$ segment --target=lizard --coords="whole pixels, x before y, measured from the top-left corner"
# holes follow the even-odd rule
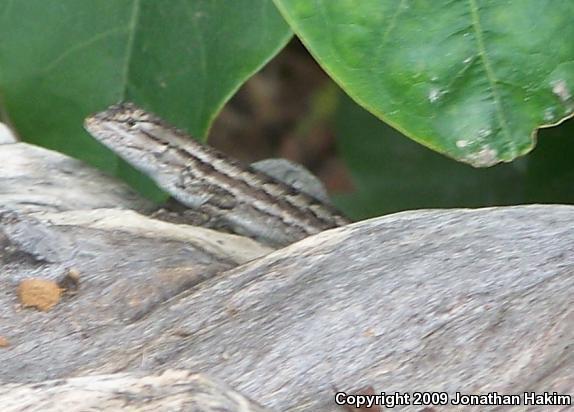
[[[244,165],[226,154],[193,139],[183,131],[168,124],[155,114],[148,112],[129,102],[113,105],[101,112],[89,116],[85,119],[84,127],[91,135],[137,169],[152,178],[156,184],[185,206],[207,215],[212,220],[238,234],[249,237],[273,247],[282,247],[321,231],[351,223],[348,219],[331,205],[260,170],[248,165]]]

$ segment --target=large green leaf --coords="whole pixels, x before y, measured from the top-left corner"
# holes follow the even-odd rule
[[[159,114],[180,127],[188,129],[197,137],[204,137],[214,117],[225,102],[243,82],[270,59],[291,38],[291,32],[272,3],[266,0],[92,0],[0,0],[0,92],[10,120],[24,139],[57,149],[108,168],[113,164],[112,156],[82,131],[83,118],[89,113],[121,100],[132,100]]]
[[[501,161],[509,161],[533,148],[536,128],[557,123],[574,114],[574,0],[349,0],[274,0],[294,30],[322,66],[352,98],[375,115],[413,139],[433,149],[476,166],[489,166]]]
[[[538,149],[511,163],[500,164],[489,168],[473,168],[440,155],[407,139],[344,96],[339,102],[335,117],[334,131],[337,136],[338,147],[351,171],[356,190],[351,193],[337,196],[336,203],[352,217],[358,219],[406,210],[430,208],[469,207],[478,207],[535,203],[574,203],[574,161],[574,119],[569,120],[557,127],[542,130]]]

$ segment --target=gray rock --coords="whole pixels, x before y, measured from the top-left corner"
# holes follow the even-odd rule
[[[257,245],[244,246],[244,252],[232,251],[238,237],[215,240],[213,232],[187,232],[185,225],[159,224],[128,211],[46,211],[25,215],[38,230],[73,246],[74,253],[63,253],[50,260],[5,258],[0,264],[0,336],[9,343],[0,349],[0,382],[14,384],[118,372],[156,373],[170,367],[210,375],[266,407],[284,411],[345,411],[334,403],[335,392],[399,392],[430,391],[467,394],[545,392],[574,395],[574,359],[571,348],[574,335],[574,206],[535,205],[471,210],[427,210],[400,213],[329,230],[273,252],[262,249],[250,256],[245,253]],[[51,278],[73,267],[80,273],[80,285],[48,313],[20,308],[14,291],[18,280],[30,276]],[[3,223],[4,242],[18,248],[10,221]],[[400,410],[421,410],[423,406],[407,405]],[[33,245],[24,257],[35,254]],[[438,410],[455,409],[452,404]],[[468,410],[488,410],[483,406]]]
[[[107,411],[170,412],[177,411],[216,412],[271,412],[234,391],[226,385],[200,374],[193,374],[183,371],[170,370],[156,375],[146,375],[142,373],[102,375],[47,381],[40,384],[11,384],[0,386],[0,403],[4,412],[16,412],[20,411],[35,412]]]
[[[0,144],[14,143],[18,140],[17,139],[12,130],[4,123],[0,122]]]
[[[126,185],[79,161],[53,151],[24,143],[0,144],[0,203],[3,207],[25,212],[44,211],[59,211],[104,208],[125,208],[144,212],[150,210],[153,205],[139,196]]]
[[[320,180],[307,169],[301,165],[285,159],[277,158],[272,159],[267,159],[252,163],[251,167],[267,174],[282,182],[286,183],[307,194],[328,204],[332,203],[324,186]]]

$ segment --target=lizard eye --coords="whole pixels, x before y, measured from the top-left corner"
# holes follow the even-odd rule
[[[136,121],[134,119],[130,118],[126,120],[126,122],[129,127],[132,128],[136,125]]]

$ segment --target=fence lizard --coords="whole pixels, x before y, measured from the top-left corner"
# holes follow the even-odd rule
[[[235,233],[253,238],[274,247],[283,246],[324,230],[350,223],[347,219],[333,207],[313,197],[250,166],[246,166],[217,150],[194,140],[183,132],[167,124],[157,116],[147,112],[131,103],[121,103],[86,118],[84,125],[89,133],[129,163],[152,178],[158,185],[185,206],[201,212],[229,228]]]

